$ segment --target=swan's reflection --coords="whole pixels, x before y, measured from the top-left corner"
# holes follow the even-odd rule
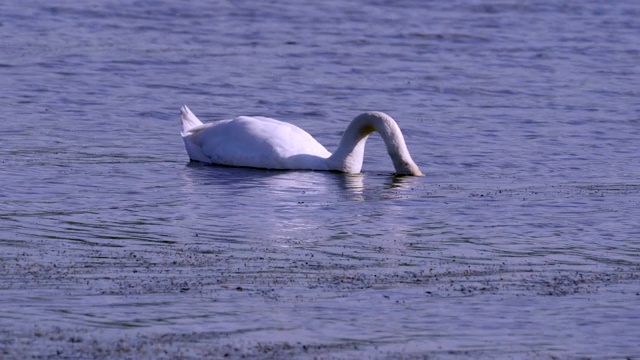
[[[410,177],[380,176],[373,174],[349,174],[319,171],[286,171],[214,166],[191,163],[182,170],[182,192],[185,198],[183,209],[186,229],[197,228],[200,234],[199,240],[214,239],[226,242],[238,242],[268,238],[274,246],[295,246],[299,243],[332,236],[357,223],[367,222],[372,210],[368,205],[354,207],[348,203],[398,199],[398,189],[410,189],[415,183]],[[390,204],[380,207],[376,205],[376,212],[397,211],[398,204]],[[367,179],[371,182],[370,189],[364,187]]]
[[[360,174],[336,174],[341,176],[337,177],[340,181],[341,188],[345,190],[353,195],[362,195],[364,192],[364,175]]]
[[[388,183],[387,181],[388,188],[392,189],[396,189],[409,190],[411,189],[418,183],[419,179],[415,177],[402,175],[394,175],[390,177]]]
[[[269,193],[275,194],[279,197],[294,193],[299,190],[305,193],[332,193],[340,195],[361,195],[364,191],[364,176],[360,174],[346,174],[337,172],[315,171],[294,171],[272,170],[220,166],[192,162],[187,164],[182,174],[183,181],[183,190],[189,193],[198,193],[202,191],[202,186],[220,186],[225,193],[246,192],[251,189],[261,191],[262,196],[269,196]]]
[[[371,181],[371,193],[380,193],[383,189],[375,189],[377,178],[383,177],[384,189],[401,190],[412,190],[423,178],[410,176],[377,174],[372,180],[371,175],[321,171],[301,171],[271,170],[231,167],[189,162],[182,173],[184,193],[201,194],[204,187],[211,187],[206,191],[222,193],[229,195],[238,194],[244,195],[253,194],[263,199],[271,197],[281,199],[298,194],[325,194],[335,196],[340,200],[365,200],[365,177],[369,176]]]

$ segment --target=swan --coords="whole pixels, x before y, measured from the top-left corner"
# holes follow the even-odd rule
[[[187,153],[191,160],[214,164],[245,167],[273,169],[338,171],[348,173],[359,173],[362,167],[365,144],[368,137],[374,131],[379,132],[385,143],[397,174],[406,175],[423,176],[422,172],[412,159],[406,146],[404,138],[398,125],[389,115],[381,112],[366,112],[354,118],[345,131],[335,152],[331,153],[308,133],[295,125],[266,117],[256,116],[241,116],[233,119],[202,123],[185,104],[181,109],[182,135]]]

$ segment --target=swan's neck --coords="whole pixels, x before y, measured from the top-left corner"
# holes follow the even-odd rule
[[[344,132],[337,150],[331,156],[328,160],[333,169],[349,173],[359,173],[362,167],[365,144],[368,137],[372,132],[377,131],[383,139],[393,163],[397,174],[408,175],[424,175],[412,159],[405,144],[404,138],[400,129],[396,122],[389,116],[381,112],[367,112],[356,117],[350,124]]]

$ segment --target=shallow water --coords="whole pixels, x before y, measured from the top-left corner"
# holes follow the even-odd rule
[[[0,358],[154,358],[253,357],[264,358],[561,357],[639,357],[640,317],[640,140],[640,5],[632,2],[521,5],[517,2],[354,2],[326,1],[319,4],[193,1],[180,5],[159,1],[83,3],[30,1],[0,5],[0,104],[2,108],[0,135]],[[270,171],[189,164],[179,134],[178,108],[186,102],[201,119],[218,119],[255,113],[290,121],[307,130],[332,150],[349,120],[364,110],[386,111],[400,123],[413,156],[427,177],[396,177],[379,136],[369,138],[362,174]]]

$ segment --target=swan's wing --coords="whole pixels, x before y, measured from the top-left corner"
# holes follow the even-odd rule
[[[210,159],[212,163],[237,166],[280,169],[307,169],[318,168],[318,164],[313,161],[306,161],[300,162],[300,155],[306,155],[315,158],[327,158],[331,154],[309,134],[294,125],[269,118],[261,117],[248,117],[244,116],[231,120],[226,120],[204,125],[193,132],[192,136],[194,142],[200,145],[203,154]]]

